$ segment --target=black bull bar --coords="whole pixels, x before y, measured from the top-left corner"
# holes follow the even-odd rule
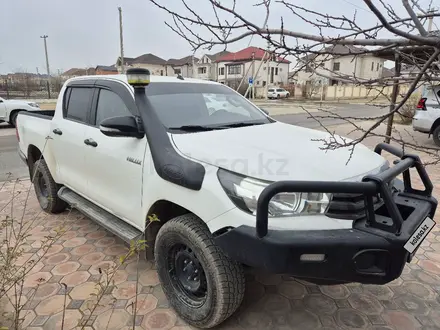
[[[374,151],[380,155],[382,151],[386,151],[400,158],[400,160],[392,167],[378,174],[365,176],[361,182],[301,181],[280,181],[272,183],[263,190],[259,197],[257,205],[256,222],[256,232],[258,237],[262,238],[266,236],[268,232],[269,201],[278,193],[318,193],[335,193],[358,194],[364,194],[366,210],[366,226],[379,228],[383,230],[390,231],[399,237],[404,220],[400,211],[393,197],[392,188],[389,183],[399,175],[403,174],[404,189],[401,195],[416,196],[420,199],[427,199],[432,205],[430,217],[433,218],[437,206],[437,202],[432,196],[433,185],[420,159],[417,155],[409,154],[404,154],[402,150],[388,144],[381,143],[376,146]],[[392,220],[392,226],[382,226],[376,219],[373,197],[378,194],[381,196],[388,212],[389,216]],[[424,186],[424,190],[417,190],[412,187],[410,171],[411,168],[415,168]]]

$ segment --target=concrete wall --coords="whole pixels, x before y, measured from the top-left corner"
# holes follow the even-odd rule
[[[324,98],[328,100],[337,99],[346,99],[369,98],[383,97],[387,96],[390,97],[392,92],[392,86],[385,86],[387,87],[378,86],[374,88],[368,88],[364,86],[346,85],[337,85],[333,86],[326,86],[325,91]],[[408,91],[409,87],[408,85],[401,85],[399,88],[399,94],[404,94]]]

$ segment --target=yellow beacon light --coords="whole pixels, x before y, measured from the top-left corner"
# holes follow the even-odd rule
[[[129,68],[126,72],[127,80],[129,84],[135,88],[138,87],[144,87],[149,85],[150,81],[150,72],[148,69],[140,68]]]

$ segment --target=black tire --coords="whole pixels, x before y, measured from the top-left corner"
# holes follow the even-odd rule
[[[288,92],[286,95],[286,98],[289,98],[290,96],[290,94]]]
[[[170,304],[181,318],[190,325],[201,328],[211,328],[221,323],[233,314],[241,304],[244,295],[245,283],[243,268],[239,263],[231,260],[216,246],[212,236],[207,227],[198,217],[192,214],[186,214],[172,219],[165,223],[161,228],[156,238],[155,247],[155,257],[158,274],[165,294]]]
[[[39,159],[34,163],[33,168],[33,177],[32,177],[36,195],[40,205],[43,210],[49,213],[55,214],[63,212],[66,209],[67,205],[65,202],[58,197],[57,193],[61,186],[54,181],[51,175],[46,163],[44,159]]]
[[[19,111],[17,111],[13,112],[10,116],[10,120],[9,124],[14,127],[16,127],[16,122]]]
[[[432,134],[433,134],[433,139],[435,144],[440,147],[440,125],[438,125],[434,130]]]
[[[281,98],[280,97],[280,94],[277,94],[277,99]]]

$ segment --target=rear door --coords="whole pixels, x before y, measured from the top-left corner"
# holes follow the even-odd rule
[[[143,228],[145,219],[143,219],[141,210],[144,154],[149,154],[146,137],[141,139],[129,137],[108,137],[100,132],[99,125],[104,119],[116,116],[128,116],[137,114],[137,109],[132,95],[125,83],[108,80],[97,80],[91,118],[92,125],[86,128],[85,138],[94,141],[96,146],[86,146],[85,153],[86,171],[85,173],[88,179],[88,194],[91,201],[136,227]]]
[[[57,108],[56,115],[51,122],[51,148],[53,148],[56,159],[58,181],[72,189],[79,194],[85,195],[87,188],[87,178],[85,174],[84,151],[85,151],[84,136],[86,128],[89,123],[90,111],[94,90],[94,81],[82,81],[81,83],[73,82],[67,87],[63,98],[63,105],[56,105],[62,109]]]

